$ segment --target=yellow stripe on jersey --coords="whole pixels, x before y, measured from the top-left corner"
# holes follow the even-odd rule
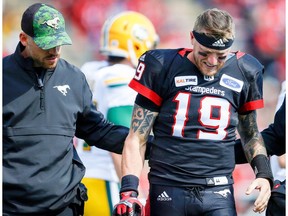
[[[105,80],[105,84],[108,86],[112,85],[127,84],[129,83],[131,79],[124,77],[116,77],[118,78],[114,78]]]

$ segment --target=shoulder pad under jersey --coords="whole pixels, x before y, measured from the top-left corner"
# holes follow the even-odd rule
[[[264,70],[264,67],[256,58],[249,54],[238,52],[236,54],[238,62],[239,67],[243,73],[245,73],[246,77],[248,74],[248,76],[250,75],[254,76],[254,74],[261,71],[263,74]]]
[[[166,64],[167,63],[172,61],[172,60],[176,55],[179,51],[179,49],[154,49],[156,50],[151,50],[147,52],[148,54],[152,56],[159,61],[159,63],[163,65],[165,61]]]

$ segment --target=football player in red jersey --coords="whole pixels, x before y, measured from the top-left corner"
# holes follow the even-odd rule
[[[206,10],[197,17],[193,30],[190,34],[193,49],[180,48],[176,49],[159,49],[146,52],[140,57],[135,76],[129,85],[138,92],[135,102],[129,134],[125,142],[125,146],[123,151],[121,188],[120,193],[121,201],[114,207],[114,215],[120,216],[127,215],[144,215],[143,207],[137,200],[137,189],[139,181],[139,176],[143,165],[147,139],[152,129],[155,137],[151,147],[149,163],[150,167],[149,178],[150,188],[146,211],[146,215],[157,216],[167,215],[172,216],[230,216],[237,215],[235,205],[232,174],[235,166],[234,149],[237,129],[242,141],[246,157],[255,172],[256,178],[246,190],[246,194],[251,194],[253,190],[260,190],[254,205],[254,211],[259,213],[264,211],[270,196],[273,178],[265,147],[256,122],[256,110],[263,107],[262,84],[263,67],[255,57],[241,52],[232,52],[231,47],[235,38],[234,20],[228,12],[214,8]]]

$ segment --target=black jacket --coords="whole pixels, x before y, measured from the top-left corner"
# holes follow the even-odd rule
[[[74,135],[97,147],[118,153],[122,152],[123,143],[128,133],[128,128],[114,125],[106,121],[101,113],[96,110],[92,103],[92,95],[84,75],[79,69],[60,58],[54,71],[34,68],[32,60],[21,56],[22,45],[19,43],[14,54],[3,58],[3,207],[4,215],[40,215],[67,206],[75,196],[79,183],[84,175],[85,169],[73,146],[73,139]],[[40,75],[45,74],[42,81]]]

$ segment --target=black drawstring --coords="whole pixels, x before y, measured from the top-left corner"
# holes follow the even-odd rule
[[[200,192],[203,191],[204,188],[200,186],[196,186],[194,187],[188,188],[188,189],[190,192],[191,193],[200,201],[203,202],[203,200],[202,196]]]

